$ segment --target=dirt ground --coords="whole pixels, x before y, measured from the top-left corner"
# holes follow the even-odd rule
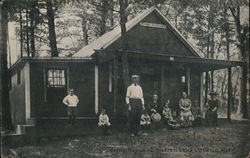
[[[112,158],[164,158],[211,158],[246,158],[250,150],[250,134],[248,121],[234,121],[230,123],[224,120],[219,122],[219,126],[215,127],[204,127],[186,128],[175,130],[166,130],[162,129],[150,132],[148,136],[144,136],[130,137],[128,133],[122,132],[115,132],[115,130],[111,136],[96,135],[86,136],[41,138],[39,142],[28,144],[24,146],[8,147],[5,148],[5,157],[36,158],[93,158],[97,157]]]

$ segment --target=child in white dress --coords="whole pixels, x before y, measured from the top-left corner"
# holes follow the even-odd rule
[[[149,115],[147,110],[144,110],[141,116],[140,123],[141,126],[143,131],[144,131],[143,135],[147,135],[147,131],[149,130],[151,123],[151,119]]]
[[[109,118],[107,114],[106,115],[106,111],[107,110],[103,109],[101,111],[101,115],[100,113],[99,118],[98,126],[102,129],[104,134],[111,134],[111,129],[110,131],[111,125],[110,121],[109,123]]]
[[[172,115],[172,111],[170,107],[170,100],[168,99],[165,103],[162,113],[164,119],[165,125],[166,125],[168,129],[173,129],[177,127],[179,127],[179,126],[178,122],[174,119]]]

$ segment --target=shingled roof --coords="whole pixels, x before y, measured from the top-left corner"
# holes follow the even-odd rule
[[[121,30],[120,26],[117,26],[111,31],[104,34],[95,40],[91,43],[81,49],[75,54],[73,55],[76,57],[90,57],[93,53],[94,55],[95,50],[101,49],[105,49],[106,48],[114,42],[121,37]],[[147,16],[154,11],[156,11],[156,13],[160,15],[160,16],[166,24],[169,29],[175,33],[179,40],[181,40],[184,45],[194,54],[199,57],[201,57],[201,56],[198,50],[175,28],[170,22],[156,7],[153,7],[144,11],[140,14],[126,23],[126,30],[128,31],[130,30],[139,23]]]

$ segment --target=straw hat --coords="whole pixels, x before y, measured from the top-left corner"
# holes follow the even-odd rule
[[[161,115],[158,113],[153,113],[151,116],[152,121],[155,122],[159,122],[161,119]]]

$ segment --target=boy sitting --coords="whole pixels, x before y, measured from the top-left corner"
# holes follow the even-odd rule
[[[150,127],[151,121],[150,122],[150,117],[147,110],[144,110],[141,116],[140,123],[140,124],[142,128],[142,130],[146,133],[143,133],[143,135],[147,135],[147,132],[145,131],[148,131]]]
[[[109,118],[107,114],[106,115],[106,110],[104,108],[101,110],[101,114],[99,116],[99,120],[98,124],[101,129],[102,129],[104,134],[106,134],[110,135],[111,133],[110,126],[111,128],[111,123],[109,122]]]

